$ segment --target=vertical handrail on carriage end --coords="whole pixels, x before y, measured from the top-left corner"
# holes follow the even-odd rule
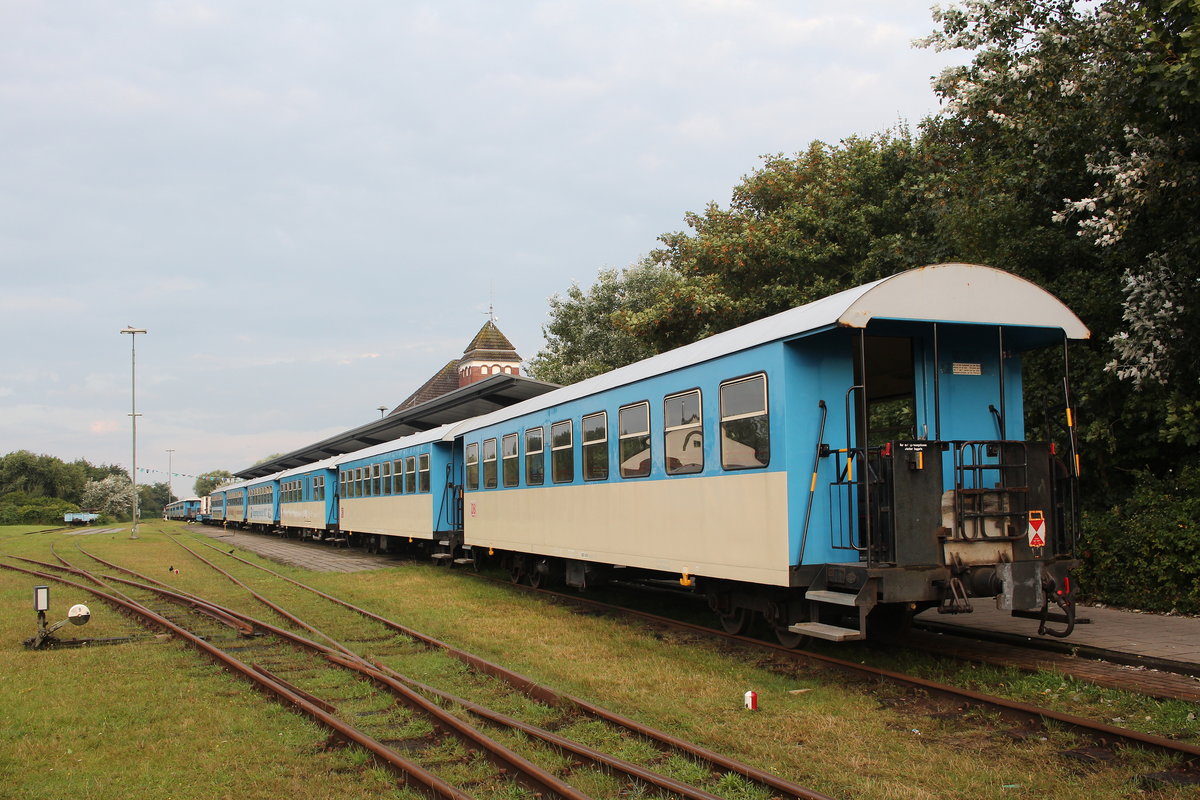
[[[812,471],[810,486],[810,490],[803,529],[797,565],[803,565],[813,504],[818,476],[819,462],[824,450],[823,437],[828,411],[825,401],[823,399],[818,401],[821,414]]]
[[[847,389],[844,400],[846,419],[846,450],[847,520],[852,532],[849,540],[853,543],[853,533],[857,520],[861,544],[857,546],[851,544],[851,548],[860,552],[866,551],[869,567],[873,558],[873,527],[871,523],[871,498],[866,436],[869,423],[867,417],[866,384],[854,384]],[[862,441],[855,446],[858,437],[853,435],[852,427],[856,418],[861,418]],[[856,391],[861,394],[860,414],[855,414],[851,408],[852,398]],[[859,485],[864,514],[858,514],[855,507],[856,497],[855,486]],[[855,479],[855,458],[859,459],[858,474],[863,477]]]

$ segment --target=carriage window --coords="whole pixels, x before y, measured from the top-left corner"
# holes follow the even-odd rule
[[[318,476],[313,478],[313,501],[325,501],[325,476]]]
[[[382,491],[380,472],[381,470],[380,464],[374,464],[372,467],[372,492],[374,496],[382,496]]]
[[[382,492],[383,495],[392,495],[391,462],[386,461],[381,464]]]
[[[582,417],[583,463],[583,471],[585,480],[605,480],[608,476],[607,413],[606,411]]]
[[[465,488],[468,490],[477,490],[479,487],[478,464],[478,443],[471,443],[466,445],[464,461],[465,461]]]
[[[726,382],[720,385],[721,453],[722,467],[728,470],[763,467],[770,461],[770,438],[766,378],[764,374]]]
[[[516,433],[504,435],[502,442],[502,462],[503,486],[508,487],[518,486],[519,481],[519,466],[518,437]]]
[[[418,488],[420,492],[430,492],[430,458],[429,454],[421,454],[418,458],[418,474],[419,484]]]
[[[703,468],[704,458],[702,418],[701,413],[701,395],[699,389],[666,397],[664,401],[664,441],[666,473],[671,474],[686,474],[700,472]]]
[[[483,480],[484,488],[497,488],[497,442],[495,438],[490,438],[483,441]]]
[[[347,472],[344,470],[339,471],[339,496],[343,498],[347,497]]]
[[[556,423],[551,426],[551,440],[552,480],[556,483],[567,483],[573,481],[573,428],[571,419]]]
[[[392,462],[392,493],[398,495],[403,493],[403,459],[398,459]]]
[[[544,481],[544,455],[543,444],[544,432],[542,426],[525,430],[525,479],[527,485],[542,485]]]
[[[406,469],[406,493],[414,493],[417,491],[416,480],[416,457],[410,456],[405,459]]]
[[[643,477],[649,475],[651,457],[649,427],[649,406],[648,401],[621,408],[619,412],[619,444],[620,474],[622,478]]]

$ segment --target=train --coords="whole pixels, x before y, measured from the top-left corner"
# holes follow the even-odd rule
[[[270,475],[220,487],[208,497],[210,522],[365,547],[368,551],[420,553],[449,565],[499,565],[515,581],[586,588],[614,580],[662,582],[702,595],[726,631],[739,634],[763,622],[785,646],[800,646],[812,638],[838,642],[897,636],[924,609],[967,614],[981,601],[1037,621],[1039,633],[1066,637],[1073,627],[1079,461],[1068,342],[1089,339],[1090,331],[1068,307],[1042,287],[1008,272],[983,265],[950,263],[914,268],[762,319],[501,409]],[[1041,437],[1026,436],[1024,397],[1047,363],[1060,365],[1061,424]],[[1034,353],[1045,353],[1038,371],[1024,368]]]
[[[208,504],[208,498],[192,497],[169,502],[163,510],[165,520],[194,521],[204,522],[205,516],[203,510]]]

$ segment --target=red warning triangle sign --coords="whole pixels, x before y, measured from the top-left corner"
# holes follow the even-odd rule
[[[1045,547],[1044,528],[1044,519],[1030,519],[1028,530],[1028,543],[1030,547]]]

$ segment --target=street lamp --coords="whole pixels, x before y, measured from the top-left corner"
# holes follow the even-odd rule
[[[175,450],[173,449],[167,449],[168,457],[168,504],[173,501],[172,474],[172,457]]]
[[[380,417],[383,418],[388,408],[387,406],[382,406],[382,405],[377,408],[377,409],[380,413]]]
[[[138,539],[137,532],[139,516],[139,500],[137,491],[136,442],[136,420],[138,416],[136,409],[136,366],[135,343],[137,334],[146,334],[148,330],[138,329],[130,325],[120,331],[121,334],[131,334],[131,401],[132,441],[132,461],[131,476],[133,492],[131,538]]]

